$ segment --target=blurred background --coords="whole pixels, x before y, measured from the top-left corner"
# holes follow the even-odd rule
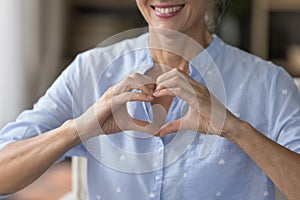
[[[10,0],[0,2],[0,58],[1,62],[0,85],[0,128],[9,122],[15,120],[16,116],[24,109],[30,109],[35,101],[40,97],[56,78],[75,57],[78,53],[94,47],[109,37],[126,30],[147,26],[136,7],[134,0],[33,0]],[[230,5],[218,28],[217,34],[224,40],[231,44],[284,67],[296,79],[300,74],[300,0],[232,0]],[[71,181],[69,160],[59,165],[51,168],[51,170],[28,188],[15,195],[9,200],[38,200],[57,199],[71,190]]]

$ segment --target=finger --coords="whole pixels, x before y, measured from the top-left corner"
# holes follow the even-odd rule
[[[155,81],[149,77],[148,76],[136,73],[134,74],[129,76],[125,78],[118,84],[114,87],[114,94],[119,94],[125,92],[132,91],[133,89],[137,89],[146,94],[151,95],[152,95],[154,89],[156,84],[155,85]]]
[[[131,118],[132,120],[131,119],[128,125],[129,129],[130,130],[134,130],[145,133],[152,135],[157,135],[159,133],[160,129],[158,126],[152,123],[147,122],[140,120]]]
[[[166,88],[174,88],[178,87],[181,81],[180,78],[181,80],[181,78],[177,76],[173,76],[166,80],[161,82],[157,82],[157,83],[156,87],[155,92]]]
[[[160,90],[165,88],[180,87],[184,88],[185,89],[191,89],[193,84],[192,80],[189,76],[185,75],[177,74],[172,75],[174,76],[167,76],[167,78],[166,80],[162,80],[162,79],[157,82],[156,90],[154,91]]]
[[[191,79],[188,75],[189,74],[187,74],[181,70],[177,68],[173,69],[159,76],[156,81],[157,85],[158,85],[175,77],[177,77],[185,80],[188,81]]]
[[[152,96],[156,87],[156,84],[154,83],[146,83],[148,84],[144,84],[139,86],[137,84],[136,89],[137,89],[141,91],[141,92],[150,96]]]
[[[190,105],[195,105],[195,104],[197,101],[196,95],[194,93],[187,90],[185,90],[181,88],[166,88],[155,92],[153,95],[153,96],[157,98],[160,97],[167,96],[171,96],[175,97],[176,96],[184,100]]]
[[[152,78],[146,75],[138,73],[135,73],[130,76],[131,77],[135,80],[136,80],[138,85],[137,86],[136,84],[134,89],[138,89],[142,91],[143,93],[148,94],[152,94],[156,86],[155,80]]]
[[[167,72],[162,74],[157,78],[156,82],[159,83],[163,82],[175,76],[176,75],[180,74],[183,72],[179,69],[177,68],[173,68],[175,69],[170,70]]]
[[[157,98],[157,97],[170,96],[177,96],[177,94],[180,94],[181,89],[179,88],[165,88],[160,90],[154,91],[156,92],[152,95]]]
[[[177,120],[170,122],[161,127],[159,134],[161,138],[162,137],[166,135],[177,131],[182,129],[181,123],[182,125],[182,119],[177,119]]]
[[[120,111],[120,109],[117,110],[117,113],[114,113],[114,117],[113,118],[120,130],[133,130],[149,134],[154,135],[155,135],[159,132],[160,128],[155,124],[133,118],[128,114],[126,106],[122,106]]]
[[[141,93],[129,92],[125,92],[123,93],[112,97],[112,103],[115,108],[119,107],[118,106],[127,102],[134,101],[139,101],[150,102],[154,100],[154,98],[155,97],[151,96]]]

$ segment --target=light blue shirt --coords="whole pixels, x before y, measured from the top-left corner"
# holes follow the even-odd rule
[[[271,181],[244,151],[226,139],[216,136],[208,136],[190,131],[182,131],[160,138],[133,131],[127,131],[108,136],[100,136],[87,141],[71,150],[64,156],[85,156],[88,160],[88,194],[90,200],[144,199],[185,200],[201,199],[248,200],[274,199],[274,186]],[[210,45],[190,62],[191,77],[207,86],[210,90],[234,115],[247,122],[271,139],[296,152],[300,153],[300,98],[293,80],[283,69],[224,43],[216,35]],[[79,54],[72,64],[66,69],[45,94],[34,106],[32,110],[24,111],[17,120],[2,129],[0,137],[0,149],[13,142],[32,137],[61,126],[66,120],[76,118],[86,111],[107,89],[134,72],[144,73],[153,67],[153,62],[147,46],[148,33],[137,38],[123,41],[107,47],[98,48]],[[151,121],[153,117],[150,103],[134,102],[127,105],[129,113],[136,118],[147,121]],[[184,115],[188,107],[184,101],[178,98],[174,98],[165,122],[172,121]]]

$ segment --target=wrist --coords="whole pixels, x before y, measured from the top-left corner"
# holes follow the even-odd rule
[[[240,139],[251,126],[250,124],[235,117],[233,117],[230,121],[230,125],[227,127],[229,127],[226,131],[222,132],[221,136],[226,138],[231,141],[237,144]]]
[[[81,143],[81,140],[77,130],[76,125],[74,120],[68,120],[60,127],[62,134],[63,132],[63,137],[64,137],[69,140],[68,141],[71,147],[71,148]]]

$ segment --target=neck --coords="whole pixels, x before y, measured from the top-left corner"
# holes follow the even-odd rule
[[[197,35],[189,36],[172,30],[164,29],[159,29],[149,28],[150,38],[149,42],[150,46],[150,51],[153,59],[155,63],[173,68],[178,68],[183,71],[188,72],[188,65],[189,61],[206,48],[211,42],[212,38],[207,29],[201,32],[197,33]]]

